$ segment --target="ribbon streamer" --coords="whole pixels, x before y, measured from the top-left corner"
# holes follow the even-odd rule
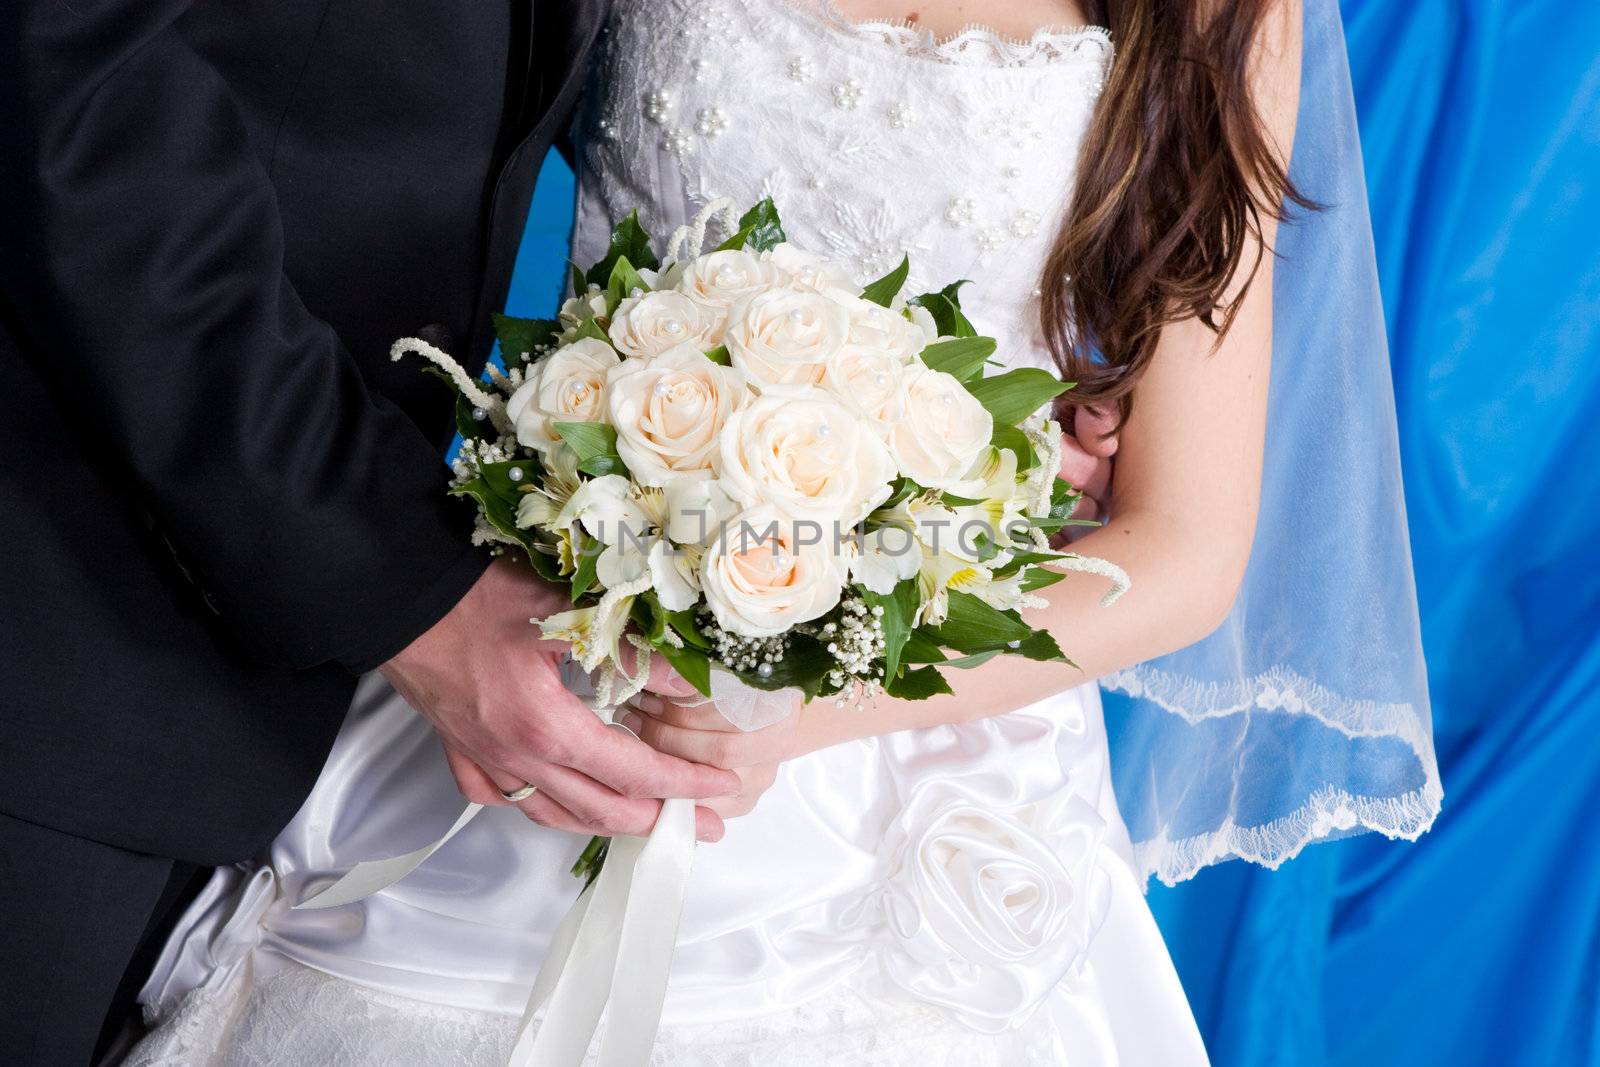
[[[614,838],[598,879],[582,893],[557,928],[520,1023],[508,1067],[579,1067],[604,1017],[608,1022],[599,1055],[599,1067],[646,1067],[660,1019],[694,848],[694,802],[668,798],[649,837]],[[336,882],[296,906],[294,910],[331,908],[358,901],[402,880],[469,824],[483,810],[481,805],[469,804],[443,836],[427,846],[398,857],[359,863]],[[535,1028],[536,1016],[548,1000],[543,1024]]]

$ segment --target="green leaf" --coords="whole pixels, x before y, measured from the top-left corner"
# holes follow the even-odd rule
[[[627,258],[623,256],[618,258],[609,277],[607,285],[607,302],[608,314],[614,313],[616,309],[624,299],[632,295],[634,291],[649,291],[649,286],[634,268]]]
[[[892,593],[884,596],[858,586],[858,591],[869,607],[882,607],[883,613],[881,623],[885,639],[885,678],[896,677],[900,667],[902,651],[911,636],[913,625],[920,603],[919,583],[914,577],[898,583]]]
[[[1056,397],[1069,390],[1072,385],[1061,381],[1041,368],[1020,368],[997,376],[978,379],[967,384],[968,389],[990,412],[996,424],[1013,426],[1029,417]]]
[[[1067,658],[1052,634],[1043,630],[1037,630],[1014,649],[1009,648],[1005,650],[1006,654],[1019,655],[1031,660],[1046,662],[1060,662],[1074,667],[1078,666]]]
[[[911,300],[910,303],[923,307],[932,314],[941,336],[961,338],[976,336],[977,332],[962,311],[959,296],[960,289],[971,281],[964,280],[956,282],[937,293],[924,294]]]
[[[920,627],[911,633],[903,649],[901,658],[903,663],[914,664],[935,664],[947,661],[942,646],[930,635],[931,627]]]
[[[963,382],[969,381],[980,372],[988,358],[996,351],[997,343],[993,338],[972,336],[933,343],[923,350],[921,357],[923,362],[932,369],[950,374]]]
[[[613,231],[607,255],[586,274],[586,283],[602,286],[607,286],[618,258],[625,258],[638,268],[655,269],[659,266],[659,261],[650,247],[650,238],[639,222],[636,209],[628,215]]]
[[[581,528],[574,526],[572,533],[575,571],[571,579],[570,600],[575,603],[594,586],[597,579],[596,571],[598,560],[605,547],[602,543],[583,532]]]
[[[575,262],[569,259],[567,262],[570,274],[569,281],[574,296],[581,296],[586,292],[588,283],[582,270]]]
[[[903,257],[901,264],[888,274],[867,286],[861,295],[865,299],[884,307],[890,307],[894,299],[901,291],[909,274],[909,257]]]
[[[719,251],[741,249],[749,247],[759,251],[767,251],[788,241],[776,207],[771,198],[765,198],[739,220],[739,230],[717,247]]]
[[[940,669],[971,669],[983,665],[1002,653],[996,650],[984,652],[947,660],[939,664]]]
[[[953,694],[953,690],[937,668],[930,666],[907,671],[903,676],[892,679],[885,685],[885,691],[892,697],[909,700],[925,700],[937,695]]]
[[[616,448],[617,435],[614,427],[601,423],[581,423],[559,422],[553,424],[554,429],[574,450],[578,457],[578,469],[593,476],[599,477],[611,474],[626,474],[626,468]]]
[[[712,647],[710,641],[702,635],[695,621],[695,612],[691,609],[667,613],[666,617],[670,626],[688,646],[707,652]]]
[[[557,320],[520,318],[497,313],[492,316],[496,336],[500,344],[502,357],[508,364],[525,361],[523,357],[529,357],[540,349],[555,344],[561,328]]]
[[[1005,650],[1009,643],[1026,641],[1036,632],[1015,613],[998,610],[974,595],[952,589],[949,593],[949,610],[946,620],[929,635],[942,645],[967,654],[996,650]]]
[[[1011,451],[1017,456],[1018,465],[1017,469],[1020,474],[1032,469],[1038,464],[1038,457],[1028,436],[1019,428],[996,423],[991,441],[994,447]]]
[[[652,645],[685,680],[695,687],[698,692],[707,697],[711,697],[711,661],[705,651],[687,646],[680,648],[675,647],[663,639],[659,642],[652,642]]]
[[[1046,516],[1028,520],[1037,528],[1046,533],[1054,533],[1066,526],[1100,526],[1099,521],[1074,519],[1070,517],[1083,495],[1063,479],[1057,477],[1052,486],[1051,508]]]
[[[731,366],[731,357],[728,349],[726,345],[722,345],[714,348],[706,353],[707,358],[713,362],[725,366]]]
[[[1033,592],[1053,585],[1066,578],[1066,573],[1035,565],[1027,570],[1020,587],[1025,592]]]
[[[1002,579],[1010,577],[1026,566],[1050,562],[1064,558],[1066,554],[1050,552],[1024,551],[1015,553],[1005,565],[993,571],[994,577]]]

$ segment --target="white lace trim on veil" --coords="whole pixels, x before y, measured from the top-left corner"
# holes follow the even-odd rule
[[[1396,839],[1415,840],[1432,825],[1444,795],[1431,738],[1420,728],[1417,710],[1410,705],[1348,699],[1281,665],[1248,679],[1229,684],[1201,682],[1144,664],[1101,678],[1103,688],[1147,701],[1191,723],[1253,713],[1303,715],[1349,737],[1389,737],[1408,744],[1425,776],[1421,787],[1393,797],[1358,796],[1343,788],[1325,786],[1311,793],[1296,811],[1259,825],[1241,825],[1230,819],[1212,831],[1174,839],[1165,828],[1156,836],[1134,843],[1135,857],[1142,874],[1172,886],[1195,875],[1202,868],[1236,856],[1275,870],[1309,845],[1362,828]]]

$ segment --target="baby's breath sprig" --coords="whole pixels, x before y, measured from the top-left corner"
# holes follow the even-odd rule
[[[752,673],[765,677],[771,675],[776,664],[782,661],[788,649],[788,639],[786,635],[764,638],[746,637],[728,632],[719,626],[711,612],[705,611],[699,615],[700,632],[713,644],[716,659],[734,671]]]

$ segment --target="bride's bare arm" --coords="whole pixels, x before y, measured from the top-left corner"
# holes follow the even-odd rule
[[[1156,356],[1138,388],[1134,413],[1124,428],[1118,453],[1115,519],[1077,542],[1074,550],[1117,562],[1133,579],[1132,590],[1110,609],[1098,606],[1106,582],[1092,575],[1074,574],[1044,591],[1050,606],[1026,614],[1029,623],[1050,629],[1079,668],[1002,656],[975,670],[945,672],[955,693],[920,702],[880,698],[870,711],[819,702],[780,728],[743,735],[708,730],[714,717],[705,711],[660,708],[641,725],[651,743],[673,754],[726,766],[744,766],[780,759],[864,736],[978,719],[1016,710],[1089,680],[1184,647],[1212,632],[1228,613],[1243,575],[1255,529],[1264,448],[1272,332],[1272,257],[1264,255],[1231,330],[1221,341],[1197,320],[1177,323],[1164,330]],[[1255,79],[1262,118],[1285,157],[1292,140],[1299,85],[1299,5],[1282,4],[1264,25]],[[1265,219],[1267,244],[1275,239],[1271,219]]]

